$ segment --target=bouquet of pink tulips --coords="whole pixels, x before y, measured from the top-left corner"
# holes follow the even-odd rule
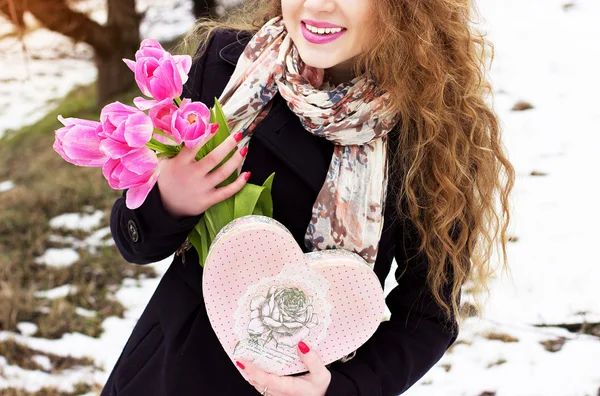
[[[134,98],[135,107],[116,102],[107,105],[101,110],[100,121],[58,117],[64,126],[56,131],[54,150],[68,162],[79,166],[100,167],[111,188],[118,190],[126,190],[126,206],[132,210],[141,206],[160,176],[161,157],[174,157],[183,146],[192,147],[203,144],[195,160],[201,159],[230,135],[230,131],[218,101],[211,110],[203,103],[180,98],[192,63],[191,57],[187,55],[173,55],[163,49],[155,39],[145,39],[136,53],[135,61],[124,59],[125,64],[135,73],[135,79],[142,93],[152,99]],[[211,243],[221,228],[234,219],[246,215],[257,214],[272,217],[272,202],[270,192],[273,175],[261,186],[247,184],[234,196],[213,206],[206,211],[188,238],[199,254],[201,266],[203,265]],[[234,182],[237,175],[233,174],[221,186]]]

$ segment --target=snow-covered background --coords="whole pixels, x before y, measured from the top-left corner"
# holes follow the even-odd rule
[[[570,3],[558,0],[479,0],[483,28],[496,49],[491,77],[495,90],[495,108],[502,120],[506,146],[517,171],[517,179],[513,201],[513,240],[508,251],[511,276],[501,276],[494,282],[483,320],[469,319],[463,322],[458,342],[442,359],[407,395],[596,396],[600,394],[600,337],[571,332],[553,325],[600,321],[600,260],[595,250],[599,236],[600,212],[595,207],[598,201],[595,183],[600,165],[597,149],[600,145],[600,111],[594,98],[600,90],[600,79],[597,72],[600,59],[600,2],[596,0],[577,0]],[[96,73],[90,59],[90,50],[84,45],[74,45],[59,35],[40,29],[26,36],[26,46],[37,58],[25,61],[18,42],[9,38],[0,41],[0,132],[31,123],[43,115],[76,84],[87,84],[94,80]],[[68,392],[77,381],[104,382],[159,279],[124,280],[117,296],[127,309],[124,320],[112,317],[103,322],[104,334],[98,339],[70,333],[56,341],[32,337],[36,325],[20,323],[20,334],[0,332],[0,341],[12,337],[40,351],[64,355],[93,357],[98,367],[64,372],[57,375],[10,366],[0,355],[0,388],[11,386],[34,391],[51,384]],[[142,28],[143,37],[170,38],[182,33],[193,24],[190,2],[166,0],[139,1],[141,9],[148,7],[149,21]],[[101,213],[70,214],[54,219],[52,226],[81,228],[92,233],[85,241],[73,241],[74,247],[87,246],[91,249],[106,243],[107,228],[99,228]],[[75,260],[74,251],[54,249],[38,259],[48,265],[68,265]],[[102,0],[90,0],[80,6],[95,9],[94,18],[103,22]],[[41,292],[50,298],[64,296],[70,289],[66,287]],[[531,104],[534,108],[523,112],[511,110],[519,100]],[[10,180],[0,180],[0,195],[15,186]],[[168,260],[154,265],[162,275],[169,264]],[[0,19],[0,36],[12,28]]]
[[[600,337],[572,333],[560,328],[534,326],[600,321],[600,258],[596,249],[599,236],[600,212],[595,208],[598,202],[597,173],[600,168],[600,160],[596,152],[600,144],[600,110],[594,97],[600,90],[598,74],[600,26],[596,23],[600,15],[600,3],[596,0],[563,1],[557,0],[479,0],[485,30],[496,49],[491,75],[496,97],[495,107],[502,120],[506,147],[518,174],[513,198],[514,220],[511,232],[516,242],[510,244],[508,252],[512,276],[499,278],[493,285],[483,320],[470,319],[463,323],[458,343],[407,395],[480,395],[486,392],[500,396],[530,396],[534,395],[587,396],[600,395]],[[519,340],[513,343],[491,340],[490,333],[507,334]],[[510,111],[519,100],[530,103],[535,108],[525,111]],[[548,341],[564,344],[558,352],[548,352],[541,343]]]
[[[96,79],[97,71],[92,61],[93,53],[91,47],[86,44],[74,44],[69,38],[43,28],[31,30],[24,38],[25,54],[22,50],[24,44],[16,37],[7,37],[0,40],[0,132],[0,138],[8,129],[17,129],[24,125],[32,124],[44,116],[76,85],[88,85]],[[150,37],[162,40],[171,40],[185,33],[193,24],[192,2],[188,0],[137,0],[136,5],[139,12],[147,12],[141,26],[142,38]],[[106,0],[83,0],[73,4],[73,8],[86,13],[99,23],[106,23]],[[12,25],[0,16],[0,37],[14,30]],[[29,27],[34,28],[40,25],[26,12],[26,22]]]

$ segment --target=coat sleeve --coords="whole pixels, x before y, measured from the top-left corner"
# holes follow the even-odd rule
[[[166,211],[162,203],[157,183],[151,191],[145,201],[138,209],[132,210],[128,209],[125,204],[125,191],[121,198],[117,199],[112,208],[110,222],[111,232],[117,247],[124,259],[130,262],[140,264],[152,263],[163,259],[171,255],[179,248],[202,215],[192,217],[176,218]],[[189,98],[195,101],[200,100],[203,86],[205,64],[212,51],[207,50],[202,55],[194,61],[188,74],[189,78],[184,87],[182,97]],[[208,43],[207,49],[211,47],[214,40],[214,35]]]
[[[395,242],[394,255],[399,267],[395,274],[398,284],[387,296],[386,303],[391,312],[391,320],[382,323],[369,341],[358,349],[355,357],[345,363],[335,362],[330,367],[332,378],[326,396],[353,395],[377,395],[394,396],[402,394],[426,373],[443,355],[457,337],[458,329],[455,319],[449,319],[443,310],[435,301],[427,285],[428,262],[424,254],[418,254],[419,243],[416,231],[397,225],[395,233]],[[450,288],[443,291],[443,299],[450,301]]]

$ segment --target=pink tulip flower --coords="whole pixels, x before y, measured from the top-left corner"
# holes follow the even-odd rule
[[[218,129],[218,123],[210,124],[210,111],[202,102],[193,102],[189,99],[184,99],[181,103],[180,107],[173,113],[171,123],[171,134],[178,143],[184,142],[187,147],[194,147]]]
[[[191,57],[187,55],[172,55],[163,49],[161,45],[154,39],[146,39],[141,42],[140,48],[135,55],[135,61],[124,59],[123,60],[134,73],[137,84],[144,95],[154,98],[156,101],[149,101],[148,106],[155,104],[167,98],[172,99],[180,97],[182,93],[183,84],[187,81],[192,62]]]
[[[134,107],[128,106],[118,102],[114,102],[104,107],[101,112],[100,120],[103,130],[102,135],[104,139],[100,144],[100,149],[108,156],[113,159],[118,159],[123,157],[132,151],[144,147],[151,139],[153,134],[154,128],[151,118],[143,112]]]
[[[151,118],[143,112],[134,107],[128,106],[118,102],[115,102],[104,107],[101,112],[100,120],[103,130],[102,135],[104,139],[100,144],[100,149],[110,158],[103,167],[103,174],[112,188],[119,190],[128,189],[126,197],[126,204],[128,208],[133,209],[140,207],[156,182],[159,174],[159,161],[156,153],[145,145],[153,138],[154,126]]]
[[[156,133],[154,134],[154,138],[161,143],[175,146],[181,144],[181,140],[178,133],[176,139],[172,134],[171,122],[173,115],[178,109],[169,98],[160,102],[155,106],[150,108],[148,113],[154,125],[154,127],[164,132],[167,136]]]
[[[101,136],[102,128],[100,123],[92,121],[74,118],[65,118],[58,116],[59,121],[65,126],[55,131],[55,141],[52,148],[64,159],[68,162],[78,166],[95,167],[102,167],[109,157],[100,150],[100,145],[103,138]]]
[[[107,180],[111,188],[120,190],[124,189],[128,189],[126,196],[126,206],[130,209],[135,209],[142,205],[151,190],[157,181],[160,173],[160,163],[155,152],[146,147],[142,147],[131,151],[119,159],[109,159],[103,167],[103,174]]]

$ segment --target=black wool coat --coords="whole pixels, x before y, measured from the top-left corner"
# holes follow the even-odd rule
[[[203,271],[192,248],[186,254],[184,264],[180,256],[176,256],[136,325],[102,392],[102,396],[150,395],[173,396],[198,395],[257,395],[256,391],[240,374],[226,354],[211,327],[203,301],[202,284]],[[395,220],[394,197],[390,187],[385,208],[383,232],[374,269],[382,285],[390,269],[394,256],[399,266],[395,275],[399,283],[385,299],[392,314],[391,320],[382,323],[369,341],[358,349],[356,356],[345,363],[335,362],[328,367],[333,375],[326,395],[398,395],[405,391],[427,372],[442,356],[455,339],[457,332],[455,321],[449,321],[426,287],[427,261],[416,249],[419,242],[413,229]],[[252,171],[249,183],[260,184],[272,173],[276,173],[272,191],[274,217],[288,228],[303,249],[305,232],[311,217],[312,207],[324,181],[333,152],[333,144],[304,130],[297,117],[289,109],[282,97],[276,94],[270,114],[255,128],[242,171]],[[142,206],[135,210],[127,209],[124,197],[115,201],[111,216],[111,230],[118,249],[127,261],[139,264],[152,263],[170,256],[179,248],[200,217],[176,219],[163,208],[156,185]],[[183,95],[212,106],[214,97],[219,97],[234,70],[236,62],[249,39],[249,34],[223,30],[213,34],[204,53],[193,65]]]

